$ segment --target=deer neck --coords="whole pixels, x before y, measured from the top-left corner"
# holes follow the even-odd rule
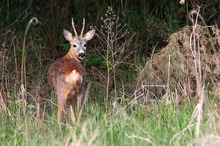
[[[72,48],[70,48],[69,51],[63,58],[71,58],[75,60],[79,63],[81,63],[81,62],[80,58],[79,60],[76,54]]]

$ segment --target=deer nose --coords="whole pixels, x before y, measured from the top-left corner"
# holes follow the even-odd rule
[[[85,53],[79,53],[78,57],[81,59],[83,59],[85,57]]]

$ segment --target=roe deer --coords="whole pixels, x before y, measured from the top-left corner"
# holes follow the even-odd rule
[[[76,101],[78,110],[80,106],[82,106],[83,102],[85,86],[85,70],[81,63],[81,60],[84,59],[86,50],[86,45],[87,41],[91,40],[95,34],[95,30],[93,29],[88,32],[84,35],[83,36],[83,32],[85,27],[85,19],[83,19],[83,25],[80,36],[79,37],[75,28],[73,18],[72,20],[72,27],[74,31],[75,35],[73,37],[72,33],[64,29],[63,33],[66,40],[70,42],[70,47],[69,51],[66,55],[52,63],[48,70],[48,81],[49,83],[52,87],[54,91],[56,100],[57,101],[58,111],[57,115],[58,121],[58,123],[60,123],[62,119],[62,114],[63,112],[67,121],[67,116],[66,101],[70,101],[71,118],[74,123],[76,120],[75,109]]]

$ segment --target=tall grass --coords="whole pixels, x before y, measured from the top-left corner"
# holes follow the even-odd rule
[[[187,127],[193,108],[195,104],[190,104],[187,102],[182,103],[181,107],[178,107],[174,104],[167,105],[163,102],[159,104],[151,105],[149,110],[141,106],[130,107],[119,112],[113,106],[109,108],[109,112],[107,115],[104,111],[105,106],[102,102],[97,103],[89,101],[86,105],[80,121],[75,125],[73,125],[70,120],[66,125],[59,127],[56,120],[56,110],[53,110],[49,113],[45,113],[44,117],[40,117],[37,119],[31,111],[24,116],[20,118],[17,113],[11,116],[7,114],[3,115],[1,113],[0,128],[0,135],[1,145],[89,145],[156,145],[185,145],[194,141],[195,135],[194,131],[195,125],[180,133],[184,129]],[[208,103],[204,110],[207,111],[204,115],[204,119],[202,123],[202,134],[204,131],[204,134],[210,129],[209,124],[211,124],[211,117],[215,114],[209,111],[213,110],[212,105]],[[15,113],[17,109],[16,107],[10,112]],[[216,133],[219,128],[215,125],[216,131],[211,131]],[[212,102],[209,98],[207,102]],[[55,109],[57,107],[51,107]]]

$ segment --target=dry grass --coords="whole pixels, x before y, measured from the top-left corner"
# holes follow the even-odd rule
[[[220,141],[220,136],[218,135],[212,134],[208,134],[206,135],[205,135],[188,144],[188,146],[196,146],[194,145],[199,146],[215,146],[219,145]]]
[[[184,99],[191,99],[196,93],[197,86],[196,82],[198,73],[195,67],[194,60],[195,56],[193,54],[191,46],[194,42],[190,43],[191,36],[193,29],[191,26],[186,26],[179,31],[174,33],[170,36],[168,45],[164,48],[158,53],[148,60],[142,71],[138,79],[138,85],[142,85],[142,81],[146,82],[145,86],[149,92],[150,91],[151,95],[164,95],[168,89],[177,92],[178,96]],[[197,41],[195,45],[197,45],[196,51],[200,54],[199,58],[198,67],[201,67],[201,81],[206,83],[209,93],[216,96],[220,96],[220,84],[218,76],[220,71],[220,54],[218,53],[220,44],[219,40],[220,38],[219,29],[214,26],[207,27],[207,26],[196,25],[195,32]],[[211,30],[211,34],[207,30]],[[159,85],[163,85],[159,87]]]
[[[186,98],[189,102],[193,101],[197,101],[197,105],[195,107],[189,122],[188,126],[171,138],[171,142],[176,136],[181,134],[195,125],[195,135],[198,139],[201,135],[201,128],[203,117],[204,102],[207,96],[216,98],[219,100],[220,91],[219,88],[220,82],[219,78],[220,66],[220,61],[219,48],[220,44],[219,40],[220,36],[220,32],[218,28],[214,26],[207,26],[204,20],[200,14],[200,8],[196,9],[198,10],[194,10],[189,13],[189,18],[193,25],[184,27],[183,29],[175,33],[170,36],[168,45],[150,59],[148,61],[145,66],[142,70],[140,75],[138,79],[138,85],[143,92],[143,88],[149,93],[154,96],[161,98],[165,98],[167,104],[170,104],[171,102],[175,102],[177,106]],[[200,143],[203,144],[213,145],[212,143],[208,144],[207,141]],[[217,140],[219,139],[215,137],[213,141],[216,145]],[[206,25],[204,26],[198,23],[200,19],[202,23]],[[143,99],[150,98],[144,96]]]

